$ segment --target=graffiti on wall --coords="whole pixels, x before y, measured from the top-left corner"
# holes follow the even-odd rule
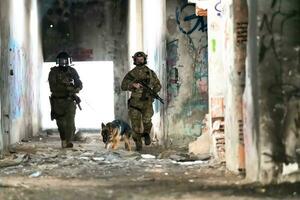
[[[180,85],[178,70],[177,64],[178,58],[179,60],[178,53],[178,39],[172,41],[167,43],[167,57],[166,61],[167,65],[167,101],[168,105],[170,105],[169,103],[177,96],[178,96]]]
[[[176,9],[176,21],[181,32],[188,35],[193,33],[195,31],[200,31],[204,32],[207,31],[207,24],[203,16],[197,16],[195,13],[195,4],[188,3],[186,4],[185,4],[179,8]],[[190,13],[186,10],[189,10],[189,7],[192,7],[194,11],[193,13]],[[192,24],[191,26],[189,25]]]
[[[9,43],[9,49],[10,57],[9,61],[10,73],[11,84],[9,84],[10,100],[10,118],[13,119],[17,119],[23,115],[24,102],[23,102],[25,98],[23,98],[24,94],[25,94],[25,90],[23,82],[25,78],[25,74],[23,70],[25,70],[26,69],[25,64],[26,56],[25,58],[25,53],[24,49],[20,46],[18,42],[14,40],[10,40]]]
[[[215,5],[214,7],[216,12],[217,12],[217,16],[222,17],[222,7],[221,9],[222,0],[219,0]]]
[[[236,25],[236,35],[237,39],[236,37],[237,44],[245,44],[247,41],[247,36],[248,22],[237,22]]]
[[[171,115],[169,119],[173,122],[183,121],[183,127],[179,126],[184,134],[188,136],[193,136],[201,134],[202,120],[207,112],[208,110],[208,68],[207,35],[207,17],[203,16],[196,16],[195,11],[196,10],[195,5],[182,0],[180,5],[176,3],[175,12],[168,16],[167,24],[168,36],[169,36],[167,44],[167,57],[166,61],[167,67],[167,104],[169,108],[175,108],[170,110]],[[174,126],[175,124],[170,123],[170,126]]]
[[[207,25],[206,18],[202,16],[195,16],[195,5],[190,3],[185,3],[181,6],[176,8],[175,12],[177,25],[181,33],[183,33],[186,40],[186,44],[188,55],[192,61],[192,65],[194,73],[193,78],[192,100],[190,101],[195,103],[194,107],[203,110],[208,110],[208,70],[207,31]],[[167,43],[167,61],[168,85],[167,89],[168,93],[168,103],[172,102],[174,98],[178,96],[181,84],[180,79],[179,68],[184,66],[176,64],[180,56],[178,52],[179,50],[179,39],[175,39]],[[171,29],[171,26],[167,29]],[[169,106],[172,104],[168,104]]]
[[[191,37],[187,36],[188,38],[189,53],[191,58],[193,59],[194,75],[193,94],[192,92],[193,96],[198,97],[195,99],[199,100],[199,103],[205,107],[208,108],[208,64],[207,35],[205,34],[200,37],[200,39],[195,42]]]
[[[300,145],[299,135],[296,133],[300,130],[299,121],[299,116],[300,112],[298,103],[299,99],[299,63],[295,59],[299,53],[300,45],[299,40],[293,40],[297,37],[291,37],[298,34],[298,21],[300,14],[299,5],[300,5],[298,1],[290,4],[287,8],[287,2],[280,0],[274,0],[268,4],[269,12],[262,13],[259,29],[259,56],[258,60],[262,67],[270,73],[268,75],[269,81],[265,83],[268,88],[268,95],[272,95],[270,98],[266,98],[271,108],[266,111],[271,113],[271,117],[274,124],[273,129],[274,133],[270,139],[276,145],[273,155],[265,155],[270,156],[274,162],[294,162],[294,159],[298,159],[296,153],[297,149]]]

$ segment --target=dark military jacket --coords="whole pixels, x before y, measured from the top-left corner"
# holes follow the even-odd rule
[[[123,80],[121,85],[121,89],[124,91],[131,91],[131,97],[135,99],[141,99],[141,98],[143,94],[143,88],[137,89],[132,87],[132,85],[135,81],[135,80],[142,80],[147,83],[148,86],[156,93],[160,91],[161,87],[160,81],[154,71],[149,68],[145,65],[141,66],[137,66],[126,74]],[[131,78],[130,78],[129,74],[136,79],[134,80]],[[153,101],[153,98],[149,96],[147,97],[151,98]]]
[[[52,67],[48,77],[48,79],[50,87],[50,91],[51,91],[53,96],[60,97],[66,97],[79,92],[82,88],[82,83],[76,70],[70,66],[66,67],[62,67],[58,66],[60,67]]]

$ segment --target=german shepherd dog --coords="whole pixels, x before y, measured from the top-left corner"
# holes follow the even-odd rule
[[[125,122],[121,120],[113,120],[113,121],[106,124],[106,126],[103,122],[101,125],[101,131],[102,139],[105,145],[105,149],[109,149],[111,145],[111,147],[113,150],[117,149],[118,145],[119,145],[120,141],[124,140],[125,144],[125,149],[129,151],[131,151],[130,139],[132,135],[132,130],[130,126]]]

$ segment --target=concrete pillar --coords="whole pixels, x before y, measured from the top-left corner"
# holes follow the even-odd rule
[[[143,11],[142,6],[143,1],[139,0],[129,0],[129,23],[128,21],[129,27],[128,39],[129,43],[129,52],[128,50],[130,63],[132,67],[132,55],[137,51],[143,50]]]
[[[213,140],[213,150],[215,157],[221,161],[225,161],[225,148],[226,144],[224,144],[225,140],[224,127],[224,116],[225,118],[224,106],[225,86],[226,80],[224,74],[224,65],[222,57],[224,53],[223,48],[223,38],[221,33],[223,33],[222,6],[218,0],[209,1],[207,22],[208,20],[208,46],[209,86],[209,105],[210,125],[210,129]],[[222,127],[221,127],[217,124],[222,124]]]
[[[299,21],[300,7],[300,2],[297,0],[284,1],[280,0],[276,1],[266,1],[248,0],[249,10],[249,32],[248,53],[246,71],[246,88],[244,96],[245,141],[246,153],[246,165],[247,177],[254,181],[258,180],[265,183],[273,182],[277,181],[281,173],[281,165],[287,158],[284,151],[292,145],[285,141],[284,133],[293,134],[298,131],[297,124],[298,118],[294,118],[292,110],[297,110],[295,105],[293,109],[289,109],[290,103],[296,98],[287,98],[293,96],[292,89],[299,88],[299,54],[300,42],[299,35],[300,25]],[[283,132],[285,126],[287,131]],[[296,131],[291,131],[294,127]]]
[[[210,111],[209,111],[211,123],[210,127],[213,138],[214,147],[213,151],[216,157],[221,161],[226,161],[226,165],[228,169],[235,172],[244,171],[244,157],[243,126],[242,97],[244,88],[245,66],[247,31],[247,6],[245,1],[241,0],[237,0],[221,1],[217,0],[213,1],[201,0],[196,1],[199,12],[203,9],[208,9],[208,19],[209,75],[209,104]]]
[[[142,15],[143,23],[143,49],[148,56],[148,67],[152,69],[156,73],[162,84],[166,83],[165,79],[166,69],[166,15],[166,0],[143,0],[142,10],[143,16]],[[153,133],[152,136],[158,143],[162,144],[165,139],[165,133],[164,129],[165,125],[164,121],[165,117],[165,106],[158,101],[156,99],[153,104],[154,114],[152,118],[153,127],[152,128]],[[165,100],[165,89],[164,84],[159,94]]]
[[[1,57],[0,61],[1,71],[0,78],[1,106],[1,125],[4,148],[11,144],[19,141],[19,140],[36,134],[40,127],[38,110],[39,92],[39,80],[42,63],[41,49],[39,36],[37,13],[37,0],[4,0],[0,2],[1,16],[0,20],[1,28]]]
[[[224,28],[224,33],[223,37],[224,41],[224,48],[223,60],[225,71],[226,82],[225,103],[225,129],[226,163],[227,168],[231,171],[236,172],[245,172],[244,142],[243,127],[243,120],[242,97],[244,90],[245,80],[245,67],[246,51],[247,37],[248,15],[247,4],[246,0],[233,0],[223,2],[223,16],[222,16]]]
[[[3,133],[4,135],[2,124],[2,107],[1,102],[2,98],[0,96],[0,155],[1,157],[4,148],[3,143]],[[0,51],[1,49],[1,44],[2,40],[1,33],[1,29],[0,32]],[[0,20],[1,18],[2,14],[1,16],[2,11],[1,9],[2,5],[1,7],[1,1],[0,4]],[[1,71],[2,71],[2,67],[0,66]],[[0,78],[1,77],[0,80],[1,80],[2,77],[1,76],[0,74]],[[1,50],[0,52],[0,57],[1,55]],[[1,65],[1,60],[0,63]],[[0,87],[1,89],[1,84]],[[0,21],[1,23],[1,19]],[[2,94],[1,95],[2,97]]]
[[[9,113],[10,107],[9,95],[10,97],[8,90],[9,86],[8,81],[9,68],[7,54],[9,51],[7,47],[8,45],[8,37],[9,25],[7,17],[9,14],[10,6],[9,1],[0,1],[0,21],[1,27],[0,31],[1,35],[1,45],[0,54],[1,52],[0,67],[1,71],[0,76],[0,89],[1,97],[0,95],[1,101],[1,135],[0,137],[2,141],[2,146],[1,150],[2,150],[6,149],[8,145],[10,140],[9,137],[10,131],[9,133],[10,127]]]

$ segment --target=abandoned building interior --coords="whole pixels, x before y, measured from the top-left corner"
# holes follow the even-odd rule
[[[0,7],[0,95],[0,199],[167,199],[300,199],[300,99],[300,0],[0,0]],[[121,90],[121,84],[126,73],[134,68],[132,56],[139,51],[147,53],[147,65],[157,76],[161,84],[160,96],[164,103],[154,99],[151,134],[151,145],[145,145],[141,151],[136,151],[132,140],[132,151],[126,151],[122,140],[117,150],[105,149],[101,137],[101,123],[108,123],[116,118],[131,123],[128,114],[128,100],[131,92]],[[69,53],[84,86],[79,93],[82,110],[76,109],[76,134],[73,148],[62,148],[56,123],[50,117],[49,87],[48,76],[50,69],[56,65],[56,57],[62,50]]]

